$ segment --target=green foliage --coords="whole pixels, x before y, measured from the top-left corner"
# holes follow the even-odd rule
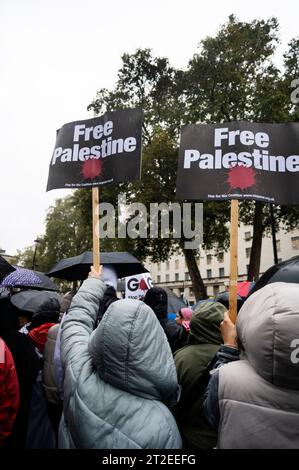
[[[46,219],[46,228],[44,236],[39,237],[39,241],[36,254],[36,269],[43,272],[47,272],[54,264],[62,258],[74,256],[91,249],[92,243],[90,208],[91,202],[91,193],[87,190],[78,192],[76,191],[70,196],[56,200],[55,204],[49,208]],[[18,253],[19,259],[19,264],[28,268],[32,268],[35,247],[26,247],[26,249]]]
[[[284,80],[284,85],[285,93],[291,98],[292,94],[295,94],[296,103],[294,103],[292,99],[289,99],[289,116],[290,120],[297,121],[299,120],[299,37],[293,39],[289,44],[289,49],[284,55],[284,63],[285,67]],[[293,88],[296,87],[297,91]]]
[[[44,239],[44,250],[43,254],[47,261],[49,268],[60,259],[65,257],[74,256],[91,249],[91,219],[88,218],[88,209],[91,203],[90,191],[85,191],[65,198],[57,200],[55,206],[50,207],[46,220],[46,231]]]
[[[28,269],[32,269],[34,256],[35,248],[34,246],[30,246],[28,247],[27,247],[22,250],[17,250],[17,263],[18,265]],[[39,270],[39,265],[38,268]]]
[[[171,67],[167,58],[153,57],[150,49],[137,49],[134,54],[123,54],[122,59],[122,66],[118,73],[118,79],[114,90],[101,89],[97,92],[95,100],[88,106],[88,110],[92,110],[96,115],[113,110],[131,107],[131,108],[138,107],[142,108],[144,113],[143,132],[143,137],[146,143],[150,141],[154,129],[157,126],[171,130],[172,133],[177,134],[180,126],[180,114],[178,111],[176,80],[177,71]]]
[[[276,70],[270,60],[277,42],[277,31],[278,27],[277,20],[273,18],[267,21],[255,20],[250,23],[238,22],[235,17],[231,16],[227,24],[222,26],[215,37],[208,37],[201,41],[199,51],[191,60],[185,76],[186,111],[185,122],[219,122],[235,120],[251,120],[256,118],[255,106],[258,101],[256,97],[256,90],[268,75]]]

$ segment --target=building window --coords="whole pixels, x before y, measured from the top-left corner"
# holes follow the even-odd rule
[[[169,270],[170,266],[170,262],[168,260],[166,263],[166,270]]]
[[[251,232],[249,231],[250,232],[245,232],[245,241],[247,241],[251,240]]]
[[[169,274],[166,274],[166,282],[169,282]]]
[[[222,263],[224,260],[224,254],[225,253],[222,252],[218,253],[218,254],[217,258],[218,262]]]
[[[225,275],[225,273],[224,268],[219,268],[219,277],[224,277]]]
[[[161,262],[157,263],[157,268],[160,272],[161,268],[161,263],[159,263]]]
[[[179,259],[176,259],[175,262],[175,269],[179,269]]]
[[[179,273],[175,273],[175,281],[179,281]]]
[[[185,281],[186,281],[190,280],[190,276],[189,272],[185,272]]]
[[[291,240],[292,248],[296,250],[298,250],[299,248],[299,236],[295,236],[297,237],[292,237]]]
[[[213,270],[209,269],[207,271],[207,278],[212,278],[212,271]]]
[[[249,248],[246,248],[246,258],[249,258],[251,253],[251,247],[247,247]]]
[[[207,263],[208,265],[211,264],[212,260],[212,255],[207,255],[206,259],[207,257]]]
[[[213,295],[216,296],[219,292],[219,285],[214,285],[213,288]]]
[[[157,277],[157,283],[160,283],[161,281],[161,277],[159,274]]]
[[[276,240],[276,242],[277,252],[281,251],[281,247],[280,240]]]

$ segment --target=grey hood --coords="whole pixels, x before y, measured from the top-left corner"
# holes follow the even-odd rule
[[[298,362],[299,354],[299,284],[271,283],[249,297],[239,312],[237,322],[237,332],[247,354],[248,360],[259,375],[269,382],[277,386],[290,389],[299,390],[299,366]]]
[[[140,301],[134,300],[119,300],[110,305],[97,329],[92,334],[89,341],[89,350],[101,379],[110,384],[120,389],[144,398],[159,400],[165,403],[174,404],[177,400],[178,387],[176,370],[170,347],[164,332],[151,308]]]

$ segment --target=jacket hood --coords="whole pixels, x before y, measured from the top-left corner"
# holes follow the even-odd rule
[[[299,288],[298,284],[278,283],[273,283],[264,287],[249,297],[240,311],[237,320],[237,330],[238,336],[247,354],[248,360],[259,375],[269,382],[280,387],[299,390],[298,348],[299,344]]]
[[[106,382],[118,388],[141,397],[159,400],[166,403],[172,404],[176,403],[178,387],[176,370],[170,347],[164,332],[152,309],[139,300],[118,300],[109,306],[100,324],[92,334],[89,341],[89,350],[100,377]]]
[[[202,303],[195,309],[192,318],[190,322],[190,332],[188,340],[188,344],[196,344],[207,343],[219,345],[223,342],[220,329],[220,324],[224,317],[224,313],[226,309],[221,303],[217,302],[208,302]]]
[[[158,319],[163,319],[167,318],[168,308],[168,296],[166,292],[163,288],[157,287],[151,287],[146,293],[144,299],[144,303],[150,307],[156,315]]]
[[[51,297],[42,304],[40,306],[33,315],[29,329],[32,329],[45,323],[57,323],[59,319],[60,311],[60,302],[55,298]]]

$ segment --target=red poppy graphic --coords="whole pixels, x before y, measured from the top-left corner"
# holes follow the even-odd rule
[[[256,182],[255,177],[256,179],[256,171],[251,167],[240,166],[236,165],[238,166],[231,167],[228,172],[227,176],[228,176],[227,182],[231,188],[229,189],[238,188],[242,190],[254,186]]]
[[[85,161],[82,166],[81,171],[84,179],[93,179],[101,175],[102,173],[103,168],[103,164],[101,160],[97,159],[92,159],[92,158]]]

